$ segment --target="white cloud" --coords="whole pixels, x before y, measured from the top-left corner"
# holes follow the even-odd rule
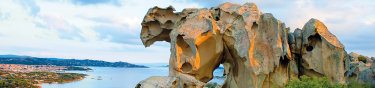
[[[168,62],[169,56],[169,46],[163,46],[166,42],[159,43],[152,47],[148,48],[144,48],[139,38],[140,24],[144,16],[148,9],[156,5],[162,7],[166,7],[170,5],[175,5],[177,10],[181,10],[186,7],[199,7],[198,5],[193,3],[177,2],[171,0],[166,2],[151,1],[145,0],[123,0],[117,5],[105,3],[101,4],[99,3],[91,5],[73,3],[69,0],[62,0],[56,1],[42,0],[26,2],[7,0],[2,0],[0,3],[0,41],[5,42],[0,44],[0,54],[16,54],[43,57],[54,57],[92,59],[97,59],[109,61],[123,61],[139,63],[162,62]],[[108,32],[108,39],[102,39],[100,35],[102,33],[96,30],[100,27],[108,27],[113,29],[102,29],[115,32]],[[133,42],[134,43],[120,42],[114,42],[115,37],[118,40]]]

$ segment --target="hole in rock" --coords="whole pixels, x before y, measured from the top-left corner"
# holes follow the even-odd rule
[[[189,45],[188,44],[184,39],[183,36],[185,35],[178,35],[177,38],[177,47],[178,47],[176,52],[180,53],[178,57],[180,59],[183,61],[185,61],[185,59],[191,58],[193,56],[193,52]]]
[[[172,85],[176,85],[177,83],[177,81],[173,81]]]
[[[313,50],[313,46],[310,45],[306,47],[307,52],[308,51],[312,51]]]
[[[253,24],[251,28],[251,29],[255,29],[258,28],[258,24],[255,22],[253,22]]]
[[[168,29],[162,29],[162,32],[158,35],[149,40],[150,41],[153,41],[153,42],[151,42],[150,46],[152,43],[154,43],[154,41],[159,41],[163,41],[170,42],[171,38],[170,40],[169,33],[172,31]]]
[[[314,35],[312,35],[308,37],[308,46],[306,48],[307,51],[311,51],[318,46],[320,46],[316,44],[320,44],[322,40],[320,35],[317,33]]]
[[[162,29],[160,25],[160,22],[156,20],[157,21],[151,21],[146,24],[150,25],[148,26],[150,33],[155,34],[153,35],[161,33]]]
[[[280,64],[283,66],[287,67],[289,63],[289,59],[285,56],[284,57],[280,57]]]
[[[220,9],[216,8],[215,11],[215,16],[214,14],[215,20],[215,21],[219,21],[220,19],[220,11],[221,13]]]
[[[182,61],[186,61],[191,58],[193,57],[193,53],[191,48],[190,47],[185,41],[183,37],[185,35],[178,35],[177,38],[177,43],[176,48],[177,46],[176,51],[177,49],[176,53],[178,53],[177,58],[181,60]],[[187,62],[183,62],[182,67],[179,69],[181,69],[183,73],[187,73],[191,71],[192,70],[192,66],[191,64]]]
[[[190,63],[186,62],[182,65],[182,71],[184,72],[188,72],[192,70],[192,65]]]
[[[220,20],[219,16],[215,16],[215,21],[219,21]]]
[[[222,64],[221,64],[214,70],[213,74],[213,78],[209,81],[207,82],[210,83],[214,83],[223,84],[225,80],[224,72],[224,68]]]
[[[169,20],[164,23],[165,27],[170,28],[175,24],[170,20]]]
[[[183,21],[181,20],[186,20],[186,17],[183,17],[179,20]]]

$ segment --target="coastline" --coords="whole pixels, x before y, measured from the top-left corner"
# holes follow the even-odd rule
[[[0,73],[1,77],[0,82],[0,87],[22,87],[35,88],[39,88],[43,87],[41,85],[45,83],[52,84],[52,83],[56,83],[60,84],[73,82],[78,81],[85,79],[86,74],[74,73],[66,73],[48,72],[15,72],[5,71]]]
[[[93,69],[93,71],[86,72],[88,71],[66,71],[68,72],[77,73],[88,74],[85,79],[79,81],[69,82],[70,83],[56,84],[54,83],[50,84],[46,83],[42,84],[42,88],[76,88],[74,87],[89,88],[95,87],[100,88],[134,88],[136,85],[138,83],[146,78],[150,77],[154,75],[161,76],[168,76],[169,68],[167,67],[161,67],[165,65],[163,64],[141,64],[149,67],[151,68],[128,68],[108,67],[89,67]],[[224,82],[223,78],[214,77],[210,82],[220,84]],[[223,72],[223,69],[218,69],[214,71],[214,76],[222,76]],[[100,80],[97,79],[100,78]]]

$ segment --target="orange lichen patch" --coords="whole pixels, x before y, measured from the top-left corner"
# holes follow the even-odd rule
[[[188,59],[192,58],[193,54],[193,52],[189,45],[186,43],[182,36],[183,35],[179,35],[178,37],[177,35],[177,42],[176,47],[177,65],[179,69],[180,72],[182,68],[182,64],[180,63],[184,62],[183,63],[187,62]]]
[[[255,42],[255,40],[257,36],[256,33],[252,33],[253,36],[251,38],[249,42],[250,42],[249,45],[250,43],[249,54],[249,62],[251,67],[259,67],[259,64],[254,57],[254,49],[256,40]],[[255,26],[257,25],[253,25],[251,30],[255,30]]]
[[[211,80],[213,76],[212,73],[213,71],[220,62],[221,61],[220,58],[221,54],[223,51],[223,47],[222,40],[220,35],[216,34],[215,35],[213,31],[206,31],[208,32],[204,32],[196,38],[195,42],[196,50],[197,50],[195,54],[196,54],[195,59],[195,65],[197,72],[196,76],[197,78],[198,79],[205,82]]]
[[[199,51],[198,50],[195,57],[197,58],[195,58],[194,67],[195,69],[193,70],[198,70],[200,67],[201,61],[200,63],[201,60]]]
[[[199,46],[204,42],[211,38],[213,34],[211,33],[213,32],[206,31],[208,32],[204,32],[202,35],[201,33],[201,37],[197,38],[195,41],[196,46]]]
[[[195,40],[195,44],[198,51],[197,51],[195,59],[195,64],[196,68],[199,68],[201,63],[200,60],[201,62],[201,57],[202,55],[205,57],[203,58],[210,59],[212,58],[208,58],[208,56],[206,54],[202,54],[201,56],[200,52],[201,54],[200,50],[208,50],[206,49],[201,49],[203,48],[207,48],[207,46],[205,47],[201,47],[203,43],[207,42],[208,41],[213,39],[211,39],[212,35],[212,32],[208,31],[204,33]],[[207,52],[208,51],[203,51],[203,53]],[[214,42],[210,42],[213,44],[214,44]]]
[[[259,67],[260,65],[259,64],[254,57],[254,51],[255,41],[256,35],[254,35],[250,41],[249,56],[249,62],[251,67]]]
[[[182,66],[181,61],[180,57],[181,59],[181,56],[182,52],[183,54],[182,49],[180,46],[176,46],[176,55],[177,59],[176,57],[177,61],[177,65],[178,69],[176,70],[181,71],[182,71],[181,68]]]
[[[282,27],[281,29],[281,23],[278,22],[277,25],[278,23],[277,27],[278,31],[277,29],[278,33],[277,31],[277,37],[276,46],[280,48],[284,47],[283,46],[283,42],[282,38],[283,36],[282,35],[283,31],[282,33],[283,29]]]
[[[323,23],[318,20],[315,19],[315,25],[317,33],[319,33],[319,35],[320,35],[330,43],[335,46],[340,48],[344,48],[344,45],[337,39],[335,35],[334,35],[330,32],[329,32],[327,28]]]

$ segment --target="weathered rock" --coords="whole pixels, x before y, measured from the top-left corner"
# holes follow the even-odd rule
[[[203,87],[205,83],[199,81],[192,77],[186,76],[180,76],[176,77],[172,76],[152,76],[142,81],[137,84],[136,88],[199,88]]]
[[[220,84],[216,83],[208,83],[202,88],[222,88],[222,86]]]
[[[359,61],[358,58],[360,55],[360,54],[353,52],[352,52],[348,54],[350,56],[350,60],[355,62]]]
[[[372,66],[369,68],[359,72],[358,79],[360,82],[367,83],[374,85],[375,85],[375,66],[373,63]]]
[[[301,55],[302,53],[301,54],[302,46],[302,30],[298,28],[296,29],[295,29],[293,33],[295,38],[294,37],[295,41],[295,46],[293,47],[295,47],[292,52],[296,54]]]
[[[170,42],[169,34],[172,29],[173,29],[174,25],[180,17],[177,14],[173,13],[174,9],[174,8],[170,6],[171,7],[166,8],[166,9],[155,7],[149,10],[142,23],[142,27],[141,36],[142,41],[145,46],[149,46],[155,42],[156,41],[165,41]]]
[[[159,87],[203,87],[203,85],[213,78],[213,71],[222,63],[224,67],[224,74],[226,78],[225,82],[222,87],[227,88],[244,88],[253,87],[257,88],[272,87],[284,87],[290,79],[297,78],[302,75],[315,76],[327,76],[332,82],[345,83],[346,79],[344,75],[345,71],[347,77],[353,77],[352,74],[359,75],[362,77],[361,72],[367,72],[364,76],[368,76],[368,68],[361,70],[360,63],[352,63],[343,46],[333,34],[329,32],[323,23],[316,19],[312,19],[306,23],[302,30],[297,28],[293,33],[289,33],[289,28],[285,27],[284,23],[274,18],[272,14],[260,12],[255,3],[248,3],[241,5],[229,3],[225,3],[210,9],[203,8],[201,9],[185,9],[181,12],[174,12],[173,7],[163,8],[154,7],[150,9],[146,15],[142,23],[141,39],[146,48],[156,41],[166,41],[171,43],[171,54],[169,64],[169,77],[152,77],[139,83],[139,87],[144,87],[150,85]]]
[[[207,82],[212,79],[213,75],[212,74],[213,70],[220,64],[221,58],[220,58],[224,48],[219,28],[218,27],[213,17],[210,13],[210,10],[206,9],[200,9],[195,12],[187,16],[185,20],[181,21],[174,31],[170,32],[171,44],[171,59],[170,66],[176,71],[180,73],[192,75],[197,79],[203,82]]]
[[[357,75],[359,74],[359,70],[358,67],[359,63],[357,62],[352,62],[348,64],[348,66],[346,70],[345,77],[348,78],[353,78],[357,79]]]
[[[309,76],[326,76],[330,79],[336,82],[343,83],[345,83],[344,72],[345,74],[344,61],[346,58],[347,53],[344,49],[344,47],[333,34],[331,34],[323,23],[318,20],[314,19],[310,19],[304,26],[302,32],[302,54],[304,73],[302,74],[305,74]]]
[[[145,46],[149,46],[151,44],[156,41],[167,41],[171,43],[171,57],[169,65],[170,71],[170,76],[178,77],[183,78],[179,81],[184,81],[188,80],[189,76],[193,77],[202,82],[207,82],[212,79],[213,75],[212,74],[215,68],[219,66],[223,49],[224,48],[219,28],[216,23],[211,13],[211,10],[205,9],[186,9],[179,13],[173,13],[173,8],[169,7],[165,9],[161,9],[156,6],[148,11],[142,24],[143,25],[142,29],[141,38]],[[163,26],[168,22],[168,26]],[[179,83],[178,84],[186,85],[187,84]],[[150,24],[155,22],[157,24]]]
[[[349,55],[352,61],[350,62],[349,67],[349,68],[346,73],[346,77],[358,80],[359,81],[365,83],[369,83],[374,85],[375,83],[375,64],[374,66],[373,61],[371,58],[352,52]],[[367,60],[364,62],[359,60],[359,57],[365,58]]]
[[[176,77],[170,77],[156,76],[152,76],[154,77],[150,77],[142,81],[137,84],[136,88],[169,88],[176,87],[177,79]]]

